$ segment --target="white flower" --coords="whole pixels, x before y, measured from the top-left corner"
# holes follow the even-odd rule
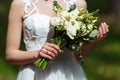
[[[56,26],[60,25],[61,21],[60,18],[56,17],[52,17],[54,18],[51,18],[50,23],[52,26]]]
[[[67,29],[67,27],[69,24],[69,22],[67,21],[65,21],[64,26],[65,29]]]
[[[57,14],[57,16],[61,18],[66,18],[64,17],[69,15],[66,9],[65,11],[63,11]]]
[[[76,8],[74,11],[74,12],[77,16],[79,14],[79,10]]]
[[[86,33],[87,29],[85,24],[84,23],[81,27],[82,32],[81,35],[82,36],[84,36]]]
[[[81,27],[81,28],[83,31],[83,33],[86,29],[86,25],[84,23]]]
[[[92,24],[88,24],[87,27],[90,31],[91,30],[93,29],[93,25]]]
[[[67,31],[67,35],[72,39],[74,39],[75,35],[76,37],[77,28],[69,22],[69,23],[66,27]]]
[[[83,26],[83,22],[81,22],[75,21],[75,26],[77,29],[78,30]]]
[[[71,18],[72,19],[76,19],[78,17],[79,11],[80,10],[76,9],[75,10],[69,13],[69,14]]]

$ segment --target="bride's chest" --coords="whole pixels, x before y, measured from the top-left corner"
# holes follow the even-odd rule
[[[49,30],[50,24],[49,25],[50,17],[49,16],[37,14],[34,14],[24,19],[23,23],[23,27],[24,31],[26,34],[26,35],[31,36],[32,35],[37,36],[41,35],[42,36],[46,36],[48,34]]]

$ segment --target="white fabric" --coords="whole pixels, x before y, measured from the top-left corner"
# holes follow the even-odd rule
[[[58,55],[54,60],[50,61],[49,62],[45,70],[43,71],[39,70],[41,69],[39,68],[33,64],[30,64],[21,66],[18,75],[17,80],[87,80],[83,70],[81,66],[79,64],[75,59],[72,53],[72,52],[67,49],[65,49],[63,54]],[[49,23],[50,17],[48,16],[35,13],[24,18],[23,24],[24,36],[24,40],[26,47],[26,49],[30,51],[31,50],[37,50],[41,49],[42,45],[47,41],[49,41],[50,38],[53,34],[53,30],[49,29]]]
[[[24,9],[25,14],[28,14],[24,16],[24,18],[29,16],[34,13],[38,14],[38,9],[37,11],[36,4],[37,4],[39,0],[24,0],[25,6],[25,11]],[[33,9],[29,12],[28,10],[30,6],[31,7],[32,5]]]

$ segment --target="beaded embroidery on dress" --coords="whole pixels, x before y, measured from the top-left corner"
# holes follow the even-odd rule
[[[82,68],[79,64],[75,59],[72,53],[67,49],[65,49],[63,54],[60,55],[55,58],[54,60],[50,61],[49,62],[45,70],[43,71],[39,70],[41,69],[39,68],[33,64],[29,64],[21,66],[18,75],[17,80],[87,80],[86,76]],[[30,50],[28,51],[35,50],[40,50],[42,46],[45,42],[49,41],[50,38],[53,33],[53,31],[49,29],[50,24],[49,23],[50,17],[46,15],[40,15],[38,11],[36,5],[37,4],[39,0],[24,0],[25,6],[25,13],[26,15],[24,17],[23,24],[24,38],[24,42],[26,46],[26,50]],[[34,8],[31,10],[27,9],[31,6]],[[70,5],[75,0],[69,0],[70,1]],[[68,3],[67,6],[69,7]]]

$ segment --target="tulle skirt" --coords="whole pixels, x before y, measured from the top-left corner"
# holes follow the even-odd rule
[[[39,68],[33,64],[29,64],[27,65],[21,66],[18,74],[17,80],[87,80],[86,76],[80,64],[77,62],[72,54],[69,50],[65,50],[63,54],[58,55],[54,60],[50,61],[49,62],[47,66],[44,71],[40,70],[40,68]]]

